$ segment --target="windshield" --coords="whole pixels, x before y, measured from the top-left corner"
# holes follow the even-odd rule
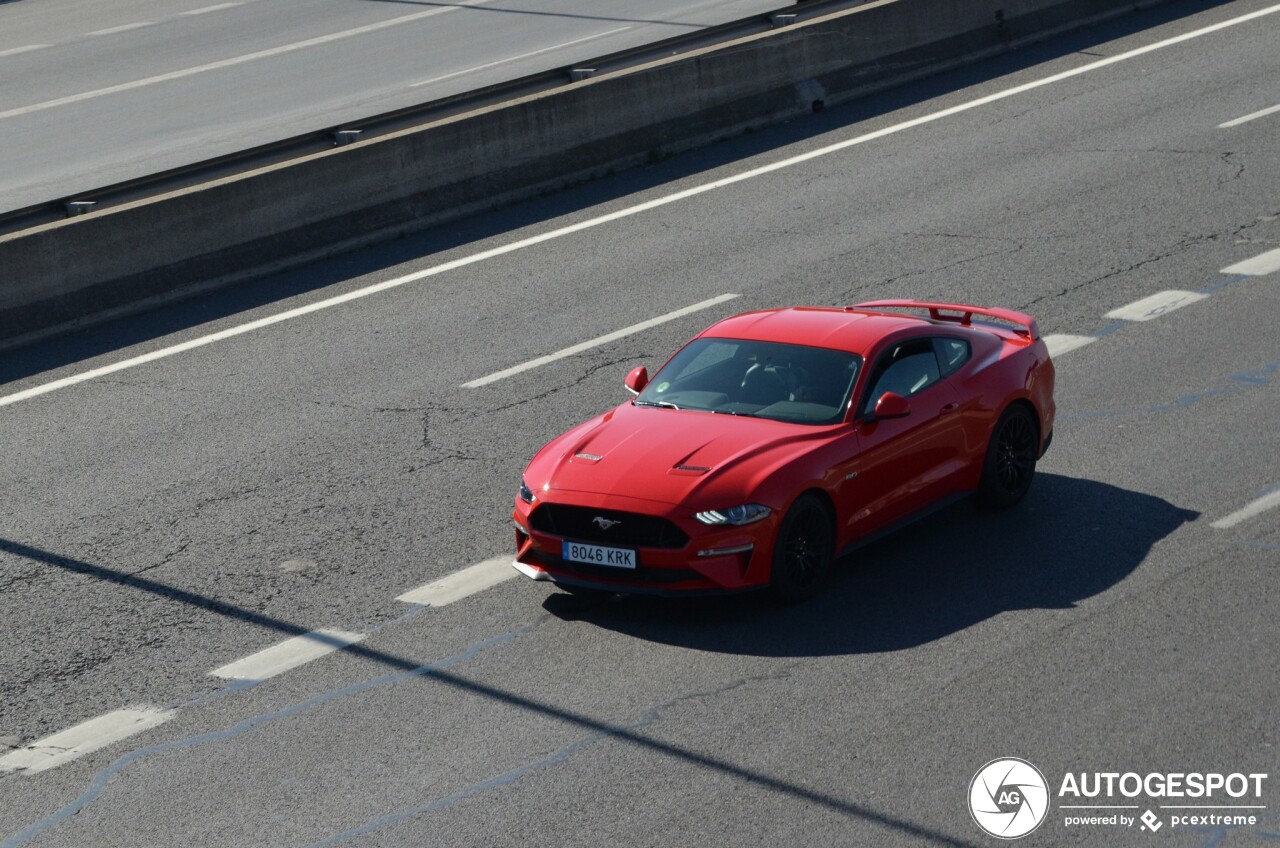
[[[838,423],[843,419],[862,359],[858,355],[838,350],[761,341],[718,338],[698,338],[686,345],[659,371],[633,403],[642,406],[652,406],[767,418],[786,422],[819,425]]]

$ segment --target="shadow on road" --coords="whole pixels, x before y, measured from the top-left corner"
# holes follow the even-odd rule
[[[843,561],[834,582],[821,597],[799,606],[778,608],[762,595],[707,599],[624,597],[586,606],[570,595],[550,595],[543,605],[555,615],[586,621],[637,638],[701,650],[764,656],[819,656],[902,650],[940,639],[1006,611],[1070,607],[1123,581],[1143,562],[1155,544],[1200,515],[1151,496],[1092,481],[1041,473],[1023,505],[1008,511],[992,513],[966,501],[858,551]]]
[[[831,792],[799,784],[668,740],[647,732],[644,727],[614,723],[559,705],[546,698],[533,697],[468,678],[462,674],[410,657],[400,656],[359,643],[342,646],[341,652],[377,663],[390,670],[410,673],[462,692],[556,721],[583,731],[618,740],[705,769],[860,820],[874,823],[927,845],[974,846],[951,835]],[[311,632],[308,627],[146,577],[69,557],[0,537],[0,552],[107,583],[123,586],[286,635],[296,636]]]

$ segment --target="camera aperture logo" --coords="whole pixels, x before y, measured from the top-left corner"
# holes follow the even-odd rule
[[[973,820],[987,833],[1001,839],[1016,839],[1031,833],[1044,821],[1049,810],[1049,793],[1047,781],[1037,767],[1024,760],[1006,757],[993,760],[982,767],[975,775],[969,787],[968,803]]]

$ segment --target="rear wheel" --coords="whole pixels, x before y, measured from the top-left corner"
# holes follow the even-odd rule
[[[797,499],[783,518],[774,547],[770,588],[775,598],[786,603],[801,601],[814,596],[822,587],[830,573],[834,552],[834,535],[831,518],[821,501],[815,495],[804,495]]]
[[[981,502],[990,506],[1002,508],[1013,506],[1024,497],[1030,486],[1034,476],[1039,444],[1037,423],[1032,412],[1023,404],[1015,404],[1004,411],[993,429],[986,455],[978,495]]]

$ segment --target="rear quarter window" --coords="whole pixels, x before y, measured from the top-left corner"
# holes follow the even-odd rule
[[[963,339],[947,337],[934,338],[935,351],[937,358],[940,376],[944,378],[961,367],[971,357],[971,348],[969,342]]]

